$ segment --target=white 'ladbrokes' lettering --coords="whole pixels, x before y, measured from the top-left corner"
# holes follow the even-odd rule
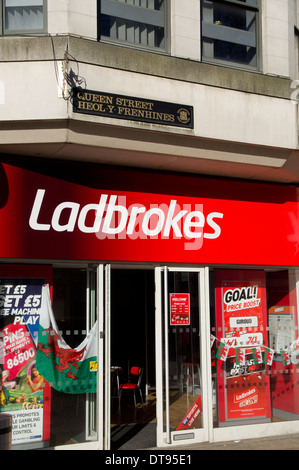
[[[215,219],[223,219],[223,214],[219,212],[211,212],[205,217],[203,211],[180,210],[176,200],[171,200],[169,206],[164,204],[159,207],[153,206],[149,209],[140,204],[130,205],[130,212],[125,205],[117,204],[118,196],[102,194],[98,203],[88,204],[82,207],[77,202],[66,201],[57,205],[53,212],[51,219],[45,223],[45,215],[42,210],[46,193],[45,189],[38,189],[35,198],[29,220],[29,224],[32,229],[38,231],[48,231],[52,229],[57,232],[73,232],[77,226],[82,233],[106,234],[112,236],[118,234],[129,236],[137,233],[137,229],[147,236],[152,237],[161,236],[168,239],[172,233],[175,238],[197,239],[201,238],[216,239],[221,235],[221,229]],[[87,219],[92,222],[88,226]]]

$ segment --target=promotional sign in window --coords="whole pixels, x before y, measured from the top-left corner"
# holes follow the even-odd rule
[[[289,348],[292,343],[296,340],[295,310],[294,306],[274,306],[269,309],[269,340],[270,346],[276,353],[280,353],[280,351]]]
[[[50,427],[50,390],[49,386],[39,372],[36,363],[36,351],[42,295],[42,289],[45,278],[0,277],[0,336],[2,347],[2,352],[0,366],[1,377],[0,398],[0,412],[5,412],[11,414],[13,419],[12,434],[12,445],[18,445],[30,442],[41,442],[49,439]]]
[[[170,293],[170,325],[190,325],[190,298],[189,294],[185,293]]]
[[[232,420],[265,419],[270,417],[270,387],[264,357],[267,344],[267,320],[265,274],[261,271],[217,271],[216,276],[216,312],[217,330],[220,334],[218,341],[226,351],[226,356],[218,354],[218,376],[219,422],[225,422]]]
[[[192,405],[190,409],[181,422],[177,427],[176,430],[182,430],[189,429],[193,427],[195,422],[201,414],[202,412],[202,400],[201,395],[199,395],[195,402]]]

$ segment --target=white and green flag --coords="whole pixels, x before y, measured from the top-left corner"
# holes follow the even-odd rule
[[[74,394],[92,392],[96,392],[97,384],[97,322],[93,327],[84,340],[77,348],[70,348],[66,343],[60,334],[53,313],[50,296],[49,285],[43,287],[37,350],[36,354],[37,368],[39,372],[54,389],[67,393]]]

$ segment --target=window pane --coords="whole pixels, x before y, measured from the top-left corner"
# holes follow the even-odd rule
[[[165,0],[103,0],[101,3],[101,13],[99,21],[99,35],[101,39],[108,38],[113,41],[120,42],[142,47],[156,49],[154,48],[165,49],[165,18],[164,14],[165,4]]]
[[[5,30],[8,31],[36,30],[42,30],[44,27],[44,9],[43,0],[6,0],[5,5]]]
[[[211,276],[211,332],[213,340],[212,351],[212,367],[214,427],[253,424],[260,422],[272,422],[297,420],[299,413],[299,383],[298,379],[299,369],[298,311],[296,289],[299,279],[299,272],[294,270],[269,271],[231,270],[216,270]]]
[[[100,25],[101,31],[101,36],[108,37],[112,39],[139,45],[162,48],[164,47],[164,28],[157,28],[152,26],[108,16],[104,15],[101,15]]]
[[[256,67],[257,65],[257,42],[256,38],[257,20],[257,15],[256,11],[237,6],[228,5],[216,2],[206,1],[203,4],[203,22],[202,26],[203,58],[211,59]]]
[[[238,0],[241,2],[248,3],[246,4],[257,6],[258,0]]]
[[[0,413],[7,413],[13,416],[12,433],[12,449],[30,449],[84,442],[97,439],[97,366],[98,362],[96,324],[96,272],[80,269],[54,268],[53,273],[49,265],[34,277],[19,277],[18,268],[11,268],[9,276],[0,278],[1,301],[7,308],[0,308],[0,340],[4,337],[2,355],[0,359]],[[46,278],[53,278],[53,289],[45,285]],[[24,266],[25,271],[31,272],[29,267]],[[17,302],[10,302],[13,297]]]
[[[73,393],[68,390],[65,391],[59,390],[50,382],[51,387],[51,445],[61,445],[84,442],[87,440],[93,440],[97,438],[97,429],[92,430],[91,423],[92,421],[96,422],[96,393]],[[86,337],[86,317],[87,313],[86,298],[86,271],[75,269],[54,269],[53,276],[53,310],[57,324],[61,335],[70,348],[77,348]],[[59,364],[63,363],[65,369],[64,373],[70,384],[73,374],[77,379],[75,383],[79,391],[87,382],[87,377],[81,376],[74,366],[75,362],[69,362],[65,363],[62,358],[57,357],[55,361]]]
[[[120,3],[121,3],[138,7],[154,10],[160,11],[160,10],[164,9],[164,0],[114,0]]]
[[[168,273],[168,298],[169,303],[168,342],[168,351],[169,373],[168,379],[170,398],[169,415],[170,427],[173,430],[179,430],[186,433],[192,429],[199,429],[203,427],[203,418],[201,413],[194,413],[193,418],[186,427],[186,417],[191,409],[197,409],[201,408],[202,385],[201,374],[201,361],[205,359],[200,357],[200,342],[201,338],[200,323],[200,307],[199,274],[195,272],[184,272],[177,271]],[[163,348],[163,352],[167,349],[164,341]],[[166,391],[164,388],[164,400],[166,397]],[[163,338],[165,338],[165,331],[163,331]],[[164,293],[164,284],[162,291]]]

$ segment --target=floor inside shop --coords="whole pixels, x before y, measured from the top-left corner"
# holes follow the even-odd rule
[[[112,409],[111,422],[111,449],[127,450],[134,449],[151,448],[156,446],[156,392],[150,392],[143,407],[141,403],[137,403],[136,409],[133,402],[125,401],[125,406],[123,410],[119,411],[117,403]],[[175,430],[178,424],[198,398],[198,395],[189,394],[186,400],[186,393],[180,394],[176,392],[170,393],[170,429]],[[196,423],[196,427],[201,427],[201,417],[199,417]]]
[[[141,402],[137,402],[137,406],[135,407],[132,396],[123,398],[120,410],[117,402],[112,403],[111,418],[111,449],[135,449],[155,447],[156,445],[156,394],[154,391],[149,393],[144,402],[143,407]]]

